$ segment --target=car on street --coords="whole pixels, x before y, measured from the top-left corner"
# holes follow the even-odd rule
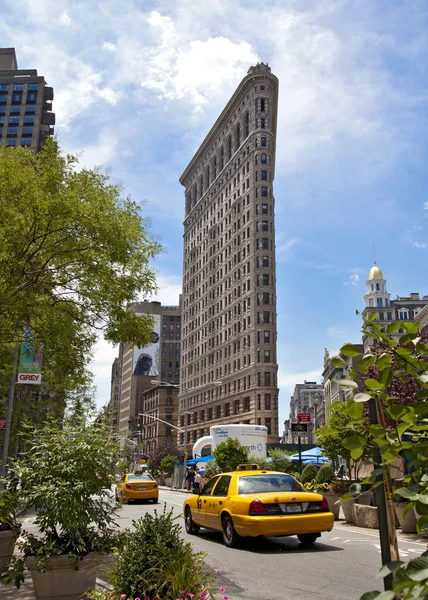
[[[219,474],[211,478],[202,489],[185,500],[184,507],[185,528],[188,534],[197,534],[201,527],[222,532],[225,545],[229,547],[235,547],[246,537],[269,536],[297,536],[302,545],[308,546],[313,544],[322,532],[332,530],[334,523],[334,516],[329,510],[327,500],[321,494],[305,491],[299,482],[289,474],[278,472],[258,470],[257,465],[239,465],[237,471]]]
[[[153,503],[157,503],[159,498],[159,492],[158,485],[154,478],[148,473],[134,474],[136,473],[128,473],[123,476],[121,481],[117,485],[115,491],[115,496],[117,501],[152,500]]]

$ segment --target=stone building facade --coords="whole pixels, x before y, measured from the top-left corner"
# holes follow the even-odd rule
[[[130,344],[122,344],[119,349],[120,375],[120,397],[118,409],[117,426],[119,434],[123,437],[138,437],[137,422],[138,413],[142,411],[143,395],[145,391],[153,387],[153,381],[162,381],[179,385],[181,352],[181,296],[178,305],[168,306],[162,306],[160,302],[153,301],[138,302],[131,305],[132,310],[141,315],[153,315],[155,322],[152,343],[148,348],[138,348]]]
[[[180,178],[185,190],[182,351],[180,408],[182,425],[187,412],[188,426],[188,442],[192,443],[207,433],[210,425],[232,423],[262,424],[268,427],[268,442],[278,442],[278,417],[275,238],[273,181],[275,175],[278,81],[267,64],[261,63],[251,67]],[[183,434],[178,435],[179,446],[184,444]]]
[[[35,151],[39,150],[49,136],[54,134],[55,115],[52,111],[52,104],[54,92],[52,87],[47,86],[43,76],[39,75],[36,69],[19,70],[14,48],[0,48],[0,145],[7,146],[25,146],[31,148]]]
[[[178,401],[179,389],[175,386],[160,385],[158,384],[143,392],[142,396],[141,425],[142,423],[141,438],[144,453],[149,455],[163,440],[170,439],[175,443],[176,438],[178,415]]]

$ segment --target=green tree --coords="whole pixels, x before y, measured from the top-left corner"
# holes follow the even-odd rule
[[[393,522],[393,494],[408,501],[407,509],[414,508],[420,516],[416,526],[419,534],[428,533],[428,345],[426,336],[420,336],[418,322],[393,322],[385,328],[376,323],[378,314],[371,314],[363,323],[364,332],[373,339],[376,352],[361,353],[357,347],[347,344],[340,350],[344,356],[357,356],[360,371],[364,376],[364,391],[355,390],[354,400],[347,407],[350,423],[343,433],[342,446],[356,459],[368,452],[373,452],[373,473],[363,482],[375,488],[379,504],[385,498],[390,527]],[[428,552],[424,552],[421,557],[405,562],[399,560],[398,547],[392,562],[384,565],[379,574],[385,578],[385,585],[390,591],[384,593],[370,592],[363,596],[362,600],[399,597],[405,600],[428,598]],[[355,431],[367,411],[371,416],[370,437],[364,437]],[[390,470],[392,463],[396,469],[401,461],[403,473],[394,492],[391,485]],[[384,523],[380,522],[380,540],[383,548],[390,548],[394,532],[384,530]],[[397,341],[394,337],[400,330],[404,332]],[[354,384],[345,380],[344,385]],[[404,461],[408,463],[405,470]]]
[[[351,449],[343,448],[343,443],[344,433],[351,425],[356,434],[368,439],[370,438],[369,423],[368,418],[363,416],[355,423],[349,413],[349,407],[354,407],[354,403],[351,399],[349,406],[343,402],[334,402],[329,408],[329,414],[328,423],[316,431],[316,439],[318,444],[322,447],[325,454],[331,459],[337,459],[341,457],[346,461],[349,475],[356,479],[362,464],[361,460],[367,460],[370,456],[370,450],[366,450],[357,458],[360,460],[353,460]]]
[[[57,392],[65,403],[68,391],[77,383],[84,384],[88,379],[87,367],[97,335],[102,331],[106,340],[143,345],[151,338],[152,318],[135,315],[129,306],[141,294],[148,295],[156,290],[155,275],[149,263],[160,252],[160,246],[149,233],[147,220],[142,217],[140,206],[122,195],[120,186],[113,184],[108,175],[98,170],[78,169],[76,157],[62,155],[56,142],[50,139],[40,153],[34,154],[25,149],[0,147],[0,209],[2,216],[0,223],[0,350],[2,358],[0,366],[0,393],[7,388],[11,371],[13,347],[21,341],[24,324],[34,333],[34,344],[44,346],[44,366],[43,377],[45,398]]]
[[[268,451],[268,455],[271,460],[269,462],[270,466],[270,470],[282,472],[287,473],[292,473],[296,471],[295,465],[291,462],[288,454],[279,448],[275,448]]]
[[[249,453],[247,449],[238,442],[240,441],[230,438],[225,441],[217,445],[213,453],[217,465],[222,472],[234,471],[239,464],[247,463],[249,459]]]
[[[179,465],[179,459],[174,455],[166,455],[161,461],[160,465],[160,469],[162,473],[166,473],[168,476],[172,476],[174,472],[174,468]]]

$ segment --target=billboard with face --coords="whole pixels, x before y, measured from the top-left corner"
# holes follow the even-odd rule
[[[158,376],[160,345],[160,322],[161,320],[160,315],[152,315],[154,318],[154,327],[152,332],[151,343],[144,348],[134,347],[133,360],[133,375]]]

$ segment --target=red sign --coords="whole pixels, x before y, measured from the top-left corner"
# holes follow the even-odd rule
[[[5,429],[6,427],[6,420],[0,420],[0,429]]]
[[[301,423],[306,423],[311,422],[311,417],[310,413],[299,413],[297,416],[298,422]]]

